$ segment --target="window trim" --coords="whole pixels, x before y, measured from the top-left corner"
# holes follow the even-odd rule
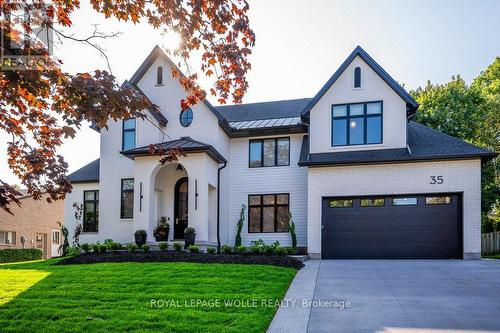
[[[134,143],[133,148],[128,148],[130,149],[134,149],[136,146],[136,127],[137,123],[136,118],[127,118],[129,119],[124,119],[122,122],[122,151],[125,151],[125,133],[128,132],[134,132]],[[134,128],[132,129],[125,129],[125,121],[129,120],[133,119],[134,119]]]
[[[375,101],[357,102],[349,103],[331,104],[331,119],[330,124],[331,140],[330,144],[332,148],[343,147],[360,146],[375,145],[379,145],[383,144],[384,140],[384,125],[383,127],[384,111],[383,100],[373,100]],[[349,124],[351,119],[364,119],[363,140],[364,143],[358,144],[349,144],[350,136]],[[367,143],[367,119],[372,118],[379,117],[380,115],[381,121],[380,138],[380,142],[376,143]],[[345,119],[347,128],[346,135],[346,144],[334,144],[333,123],[335,119],[340,120]],[[373,103],[381,103],[381,110],[380,114],[367,114],[367,105]],[[361,115],[350,116],[350,105],[357,105],[362,103],[363,107],[363,114]],[[333,116],[333,109],[337,106],[346,106],[346,116]]]
[[[134,182],[134,188],[132,191],[133,197],[135,196],[135,179],[133,178],[123,178],[121,179],[120,196],[120,219],[123,220],[129,220],[134,218],[134,208],[133,210],[134,204],[134,199],[132,202],[132,215],[130,216],[124,216],[123,203],[123,187],[124,181],[131,180],[133,180]]]
[[[248,206],[247,230],[248,234],[270,234],[283,233],[287,233],[290,231],[277,231],[277,207],[288,207],[288,211],[291,212],[290,205],[290,193],[286,193],[260,193],[248,194],[247,198]],[[263,218],[263,213],[264,207],[274,207],[274,231],[264,231]],[[250,208],[260,208],[260,231],[250,231]],[[288,204],[277,204],[277,195],[288,195]],[[269,204],[265,205],[264,203],[263,196],[269,196],[273,195],[275,200],[275,204]],[[250,196],[260,196],[260,205],[250,205]]]
[[[249,139],[248,150],[248,168],[255,168],[276,167],[286,167],[290,166],[290,158],[291,142],[290,137],[275,137],[277,138]],[[274,155],[275,153],[274,165],[270,165],[266,166],[264,164],[264,141],[269,140],[275,139],[275,150]],[[278,140],[288,139],[288,164],[278,165]],[[251,166],[251,144],[254,142],[261,142],[261,156],[260,162],[261,160],[260,166]]]
[[[97,214],[99,210],[99,200],[95,198],[97,198],[99,191],[100,190],[84,190],[83,193],[83,207],[82,228],[82,233],[97,233],[99,229],[99,219]],[[84,227],[86,223],[85,218],[86,220],[86,205],[84,205],[88,202],[94,204],[94,211],[93,209],[94,218],[96,219],[95,224],[95,230],[91,231],[84,231]],[[86,193],[88,193],[89,192],[94,192],[94,199],[92,200],[86,200]]]
[[[190,126],[192,123],[194,119],[194,113],[190,107],[187,108],[182,110],[181,111],[179,115],[179,123],[180,123],[182,127],[186,128]],[[182,119],[182,114],[183,116],[184,112],[187,112],[189,109],[191,112],[191,119],[189,123],[190,124],[185,125],[183,124]]]
[[[353,89],[362,89],[362,71],[360,66],[355,66],[353,70]],[[356,86],[356,70],[359,69],[359,86]]]

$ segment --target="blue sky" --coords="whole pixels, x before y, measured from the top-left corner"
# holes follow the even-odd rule
[[[317,0],[249,0],[251,24],[257,36],[257,41],[251,58],[252,70],[248,76],[250,87],[244,101],[251,102],[307,97],[312,97],[356,46],[360,45],[399,82],[405,84],[406,89],[413,89],[426,84],[427,80],[437,83],[447,82],[453,74],[461,74],[468,83],[491,63],[496,56],[500,56],[500,1],[492,0],[470,1],[384,1],[352,0],[347,1]],[[76,34],[84,35],[93,29],[91,24],[99,24],[102,30],[124,32],[119,38],[106,42],[105,46],[111,62],[113,72],[120,82],[130,77],[155,44],[162,45],[164,39],[147,25],[132,26],[104,19],[93,13],[87,4],[82,4],[82,9],[74,19]],[[68,140],[61,149],[61,153],[69,163],[71,172],[99,157],[99,135],[85,127],[74,140]],[[64,69],[70,72],[82,72],[105,67],[105,62],[97,53],[88,47],[69,43],[56,50],[56,55],[65,60]],[[7,136],[0,134],[0,174],[2,179],[18,183],[8,169],[4,152]]]

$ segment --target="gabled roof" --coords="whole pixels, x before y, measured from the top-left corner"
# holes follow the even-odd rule
[[[99,177],[100,159],[98,159],[86,165],[72,173],[68,176],[70,181],[73,183],[86,183],[99,182]]]
[[[307,136],[304,136],[300,157],[299,165],[304,166],[316,166],[339,165],[362,164],[389,163],[418,161],[478,158],[485,160],[496,157],[498,154],[489,150],[477,147],[466,142],[414,122],[409,122],[408,127],[409,138],[408,143],[408,148],[353,151],[349,151],[322,153],[309,153],[309,141]]]
[[[189,137],[182,137],[182,138],[166,142],[158,143],[154,145],[157,149],[167,151],[171,149],[180,149],[184,153],[197,153],[204,152],[208,154],[214,160],[219,163],[224,163],[228,161],[212,146],[193,139]],[[151,154],[150,149],[151,145],[146,145],[148,146],[144,146],[123,151],[120,153],[132,159],[139,156],[150,156]]]
[[[342,74],[356,57],[358,56],[366,63],[399,95],[410,107],[410,114],[414,113],[418,107],[418,103],[405,90],[365,51],[358,45],[353,51],[326,83],[307,105],[302,112],[302,116],[306,118],[310,111],[336,81]]]

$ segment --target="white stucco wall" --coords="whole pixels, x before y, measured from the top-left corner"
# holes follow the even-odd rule
[[[481,160],[461,160],[457,161],[449,161],[352,166],[308,168],[308,252],[318,256],[321,252],[321,210],[323,197],[388,194],[413,194],[457,192],[463,193],[463,242],[464,258],[478,257],[481,248],[480,237],[481,178]],[[430,176],[439,176],[444,178],[443,184],[430,185]]]
[[[290,165],[273,167],[249,168],[248,164],[249,158],[249,140],[254,138],[231,139],[231,150],[229,167],[231,172],[230,195],[230,217],[228,223],[228,240],[222,244],[234,245],[236,227],[242,204],[248,206],[248,194],[255,194],[290,193],[290,208],[296,227],[298,246],[306,246],[307,240],[307,168],[297,166],[300,152],[303,134],[290,135]],[[243,245],[249,245],[252,240],[263,239],[266,243],[270,244],[278,240],[282,246],[291,246],[290,233],[248,233],[248,207],[245,212],[245,220],[241,235]],[[264,138],[279,137],[287,137],[285,136],[268,136]]]
[[[383,79],[381,79],[358,55],[342,74],[317,103],[310,112],[310,153],[377,149],[400,148],[406,147],[406,104]],[[333,104],[353,103],[360,102],[379,101],[383,101],[383,144],[334,147],[331,146],[332,124],[331,112]],[[362,83],[362,89],[353,89],[353,69],[358,66],[361,67]]]

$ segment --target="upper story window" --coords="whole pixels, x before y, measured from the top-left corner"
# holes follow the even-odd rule
[[[126,150],[130,149],[135,148],[136,138],[136,120],[135,118],[131,118],[123,121],[122,136],[122,150]]]
[[[89,191],[84,191],[84,201],[83,224],[83,232],[98,232],[99,208],[99,190],[91,190]]]
[[[356,67],[354,68],[353,77],[353,87],[356,88],[361,88],[361,69],[360,67]]]
[[[157,77],[156,84],[159,85],[163,85],[163,70],[162,66],[159,66],[157,69]]]
[[[187,127],[192,123],[193,119],[193,112],[191,108],[187,108],[187,109],[182,110],[180,116],[180,122],[183,127]]]
[[[134,181],[133,177],[128,179],[121,179],[121,200],[120,219],[129,219],[133,218],[134,191]]]
[[[336,105],[332,105],[332,146],[362,145],[367,144],[378,144],[382,143],[382,102],[372,102],[368,103],[363,103]]]
[[[283,166],[290,166],[290,138],[278,138],[255,140],[250,140],[249,145],[249,168],[260,167]]]

